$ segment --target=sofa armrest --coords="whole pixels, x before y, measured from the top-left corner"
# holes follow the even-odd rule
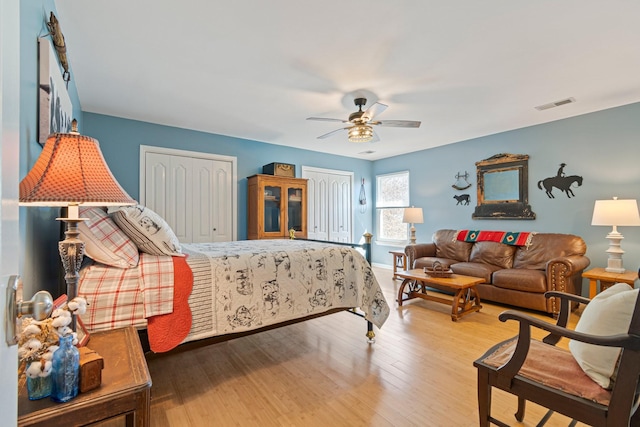
[[[555,291],[566,292],[579,295],[581,291],[581,285],[579,288],[576,284],[582,281],[581,276],[582,272],[590,263],[590,259],[585,256],[574,255],[576,256],[559,257],[549,260],[546,265],[547,287],[547,291]]]
[[[436,257],[436,247],[434,243],[421,243],[419,244],[409,245],[405,247],[405,254],[407,258],[407,269],[413,269],[414,261],[418,258],[431,256],[432,257]]]

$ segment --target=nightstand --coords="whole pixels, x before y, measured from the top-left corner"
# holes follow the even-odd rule
[[[600,291],[602,291],[614,284],[622,282],[634,287],[634,283],[638,278],[638,273],[627,270],[623,273],[616,273],[608,272],[603,268],[593,268],[583,273],[581,277],[589,279],[590,288],[589,289],[589,298],[591,299],[595,297],[598,291],[597,286],[597,282],[600,282]]]
[[[405,253],[402,251],[389,251],[393,256],[393,279],[403,279],[397,276],[397,271],[402,271],[407,270]]]
[[[126,426],[145,427],[150,426],[150,397],[151,379],[136,330],[131,327],[91,334],[87,347],[99,353],[105,359],[101,386],[93,390],[83,393],[65,403],[56,403],[48,398],[32,401],[28,399],[24,382],[19,383],[18,410],[18,426],[44,426],[49,427],[79,425],[87,425],[119,416],[126,416]]]

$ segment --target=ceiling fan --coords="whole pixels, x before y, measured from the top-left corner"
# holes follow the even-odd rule
[[[353,100],[359,111],[350,114],[348,120],[330,118],[314,117],[307,118],[307,120],[326,121],[348,123],[352,125],[335,130],[317,137],[319,139],[324,139],[340,132],[344,131],[348,131],[348,140],[351,142],[377,142],[379,139],[372,126],[380,126],[410,128],[419,128],[421,121],[397,120],[372,120],[379,114],[386,110],[387,105],[376,102],[370,106],[367,110],[362,111],[362,107],[366,104],[367,98],[357,98]]]

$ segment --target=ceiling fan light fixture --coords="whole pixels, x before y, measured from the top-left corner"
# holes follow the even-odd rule
[[[368,125],[355,125],[348,129],[348,141],[355,143],[364,143],[372,141],[373,137],[373,128]]]

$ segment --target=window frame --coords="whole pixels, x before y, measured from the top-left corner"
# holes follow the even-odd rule
[[[394,239],[384,238],[381,229],[381,218],[383,211],[391,209],[403,209],[411,206],[410,201],[410,174],[409,170],[400,171],[381,174],[376,175],[376,200],[375,204],[376,216],[375,220],[376,224],[376,243],[389,246],[397,246],[402,247],[406,245],[410,238],[409,231],[409,224],[406,224],[404,229],[405,239]],[[380,182],[381,179],[392,177],[393,176],[406,176],[407,184],[407,193],[405,196],[407,199],[398,204],[387,204],[381,205],[379,200],[381,200],[379,191],[381,187]],[[402,203],[406,200],[406,204]]]

